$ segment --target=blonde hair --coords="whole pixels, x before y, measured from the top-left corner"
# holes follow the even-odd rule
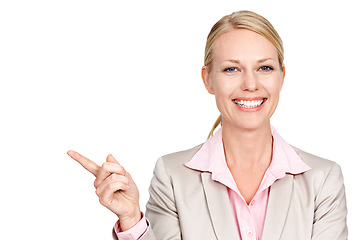
[[[283,69],[284,53],[283,42],[271,23],[266,19],[258,14],[250,11],[239,11],[225,16],[218,21],[212,28],[207,38],[205,50],[204,63],[208,73],[210,72],[212,66],[213,52],[214,44],[215,40],[223,34],[236,29],[245,29],[253,31],[263,36],[264,37],[275,46],[277,50],[279,63],[281,70]],[[213,134],[218,125],[222,125],[222,116],[220,115],[217,119],[210,132],[208,138],[214,135]]]

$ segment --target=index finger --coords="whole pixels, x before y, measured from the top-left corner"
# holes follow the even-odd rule
[[[79,163],[87,170],[95,176],[97,176],[98,172],[100,168],[98,165],[89,159],[74,151],[70,150],[67,153],[68,155]]]

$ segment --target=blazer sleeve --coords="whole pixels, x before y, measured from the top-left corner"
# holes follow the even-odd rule
[[[315,210],[312,235],[312,240],[323,240],[327,239],[346,240],[348,234],[346,220],[347,211],[345,191],[341,169],[339,165],[335,163],[327,175],[323,184],[317,196],[315,204]]]
[[[181,234],[177,212],[174,197],[173,189],[170,177],[167,172],[163,161],[161,157],[157,162],[155,167],[153,177],[149,189],[150,197],[148,202],[146,206],[146,211],[145,215],[148,221],[148,227],[144,234],[138,240],[181,240]],[[116,240],[118,239],[113,228],[113,239]]]
[[[146,206],[146,216],[149,221],[149,226],[148,233],[153,236],[155,235],[156,239],[165,240],[170,239],[181,240],[181,233],[178,215],[175,202],[174,191],[171,178],[168,173],[162,158],[160,158],[157,162],[155,167],[153,177],[149,189],[150,197],[148,202]],[[155,238],[145,238],[145,233],[142,240],[152,240]]]

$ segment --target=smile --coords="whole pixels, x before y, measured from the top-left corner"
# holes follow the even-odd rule
[[[258,107],[263,104],[264,100],[264,99],[260,100],[253,100],[249,101],[245,100],[234,100],[235,103],[239,106],[243,108],[249,108],[247,109],[254,108]]]

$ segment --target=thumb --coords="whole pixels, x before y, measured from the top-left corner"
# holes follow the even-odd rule
[[[122,167],[125,174],[122,175],[127,176],[131,179],[131,175],[126,171],[122,165],[120,165],[120,163],[111,155],[113,154],[109,154],[107,157],[106,161],[111,163],[115,163],[121,166]]]
[[[120,165],[118,161],[111,155],[113,154],[109,154],[106,159],[107,162],[119,164]]]

